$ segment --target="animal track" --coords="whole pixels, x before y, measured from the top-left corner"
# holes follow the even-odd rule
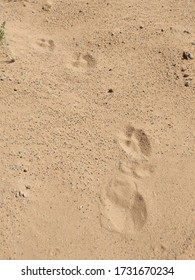
[[[148,206],[146,201],[150,200],[151,191],[144,189],[140,185],[143,178],[150,176],[153,171],[153,166],[149,163],[148,158],[151,154],[151,145],[147,136],[143,130],[133,128],[135,127],[129,125],[124,133],[119,134],[118,142],[121,147],[130,157],[130,162],[127,163],[119,162],[119,170],[117,175],[105,186],[103,188],[101,196],[101,225],[107,229],[126,235],[131,235],[142,230],[148,219]]]
[[[80,53],[76,55],[76,58],[74,62],[72,63],[73,67],[79,68],[83,69],[92,68],[96,66],[96,61],[92,55],[88,54],[89,53],[83,54]]]
[[[53,51],[55,49],[55,45],[53,40],[49,39],[50,40],[46,40],[42,38],[41,40],[40,38],[37,42],[37,45],[44,49],[48,49],[49,51]]]
[[[124,234],[125,235],[131,234],[137,231],[140,231],[145,224],[147,219],[147,210],[145,201],[142,195],[138,192],[136,184],[130,177],[118,175],[118,176],[111,180],[107,187],[103,191],[102,198],[102,211],[101,222],[102,226],[109,230]]]
[[[143,130],[141,129],[136,129],[132,126],[128,126],[126,130],[125,134],[123,134],[119,135],[119,143],[122,149],[129,155],[133,158],[138,159],[142,159],[151,155],[151,147],[150,142],[147,136]]]

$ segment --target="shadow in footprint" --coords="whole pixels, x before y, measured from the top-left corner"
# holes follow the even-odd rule
[[[137,192],[135,196],[134,204],[131,210],[131,214],[135,227],[136,230],[140,230],[144,225],[147,219],[147,210],[145,201],[142,195]]]
[[[137,138],[139,145],[140,148],[142,153],[147,156],[150,156],[151,154],[151,147],[150,142],[147,136],[143,130],[139,129],[138,129],[134,131],[135,135],[136,139]]]

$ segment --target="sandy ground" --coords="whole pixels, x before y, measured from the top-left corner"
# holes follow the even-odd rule
[[[0,0],[0,22],[6,21],[7,34],[10,50],[16,59],[15,63],[8,63],[5,50],[1,46],[0,61],[0,181],[0,259],[195,259],[195,152],[195,58],[195,13],[194,0],[183,1],[175,0],[135,0],[90,0],[38,1]]]

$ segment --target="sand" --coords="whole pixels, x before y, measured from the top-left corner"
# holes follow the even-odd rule
[[[195,10],[194,1],[163,0],[157,1],[112,0],[38,1],[6,1],[0,0],[0,22],[6,21],[8,47],[15,59],[15,63],[10,63],[5,50],[0,46],[0,155],[0,259],[195,259],[195,152],[195,78],[195,44]]]

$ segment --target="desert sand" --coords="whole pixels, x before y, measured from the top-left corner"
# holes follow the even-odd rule
[[[195,8],[194,1],[163,0],[128,0],[64,0],[38,1],[0,0],[0,24],[5,20],[8,47],[15,59],[15,63],[10,63],[5,49],[1,45],[0,52],[0,155],[0,259],[195,259],[195,114]]]

